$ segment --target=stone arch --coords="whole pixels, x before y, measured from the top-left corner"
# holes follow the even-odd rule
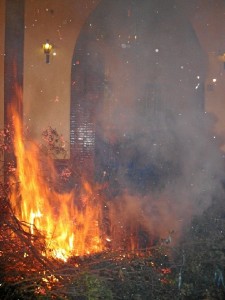
[[[149,138],[148,130],[151,130],[151,137],[162,135],[166,135],[165,128],[171,122],[176,122],[177,115],[193,110],[202,110],[204,103],[204,90],[205,58],[197,38],[191,24],[181,9],[175,5],[176,1],[171,0],[166,2],[161,0],[143,1],[133,0],[103,0],[92,13],[81,31],[75,47],[72,61],[71,82],[71,106],[70,133],[71,155],[77,168],[83,169],[94,170],[94,164],[97,163],[101,170],[117,168],[119,164],[127,164],[127,162],[119,161],[121,155],[118,144],[129,144],[133,150],[137,148],[141,138],[141,143]],[[153,147],[150,152],[147,162],[155,155]],[[133,157],[135,151],[129,150],[131,156]],[[174,160],[172,156],[167,160]],[[125,147],[125,152],[129,149]],[[130,160],[127,156],[125,160]]]

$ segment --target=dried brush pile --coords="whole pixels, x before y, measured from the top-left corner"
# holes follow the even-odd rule
[[[7,197],[7,189],[1,185],[2,195],[0,202],[0,291],[1,299],[67,299],[71,300],[118,299],[152,299],[156,300],[171,299],[224,299],[225,293],[224,273],[225,251],[225,242],[221,233],[225,228],[225,222],[214,217],[210,219],[207,214],[195,220],[189,232],[186,233],[188,237],[179,247],[174,248],[169,245],[158,245],[149,249],[140,250],[132,252],[105,252],[85,257],[72,257],[65,262],[45,256],[46,246],[44,238],[36,229],[34,235],[28,232],[29,225],[19,221],[14,215]]]
[[[29,233],[29,225],[18,220],[12,211],[9,200],[5,197],[1,197],[0,202],[1,219],[0,220],[0,291],[1,299],[114,299],[167,299],[162,296],[168,294],[167,286],[170,285],[170,294],[178,291],[176,279],[174,277],[167,254],[162,248],[140,251],[131,253],[117,252],[106,252],[84,257],[71,257],[66,263],[46,256],[46,246],[44,237],[36,229],[34,234]]]

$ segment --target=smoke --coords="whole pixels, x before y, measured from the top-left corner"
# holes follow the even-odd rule
[[[168,230],[178,230],[191,219],[194,214],[199,214],[209,207],[214,197],[223,194],[222,183],[224,176],[223,160],[218,143],[212,132],[213,119],[204,110],[204,84],[207,62],[191,24],[184,13],[182,7],[177,6],[176,1],[134,1],[103,1],[89,19],[85,29],[88,72],[94,76],[103,72],[96,63],[96,56],[100,57],[104,66],[104,83],[101,87],[101,98],[96,107],[96,176],[99,181],[104,180],[109,182],[108,196],[111,198],[112,214],[116,222],[130,223],[137,218],[146,230],[156,235],[165,235]]]

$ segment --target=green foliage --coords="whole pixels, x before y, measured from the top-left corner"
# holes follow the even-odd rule
[[[86,273],[81,275],[79,279],[74,283],[75,287],[75,289],[82,298],[82,299],[89,300],[95,300],[100,299],[109,300],[113,299],[112,293],[108,286],[107,285],[99,276],[88,273]]]
[[[87,288],[87,298],[88,300],[103,299],[109,299],[107,300],[113,299],[111,291],[107,288],[106,284],[96,276],[87,274],[86,276],[85,274],[85,284]]]

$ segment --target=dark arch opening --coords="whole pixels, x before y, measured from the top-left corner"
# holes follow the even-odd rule
[[[71,156],[75,167],[80,173],[85,172],[94,176],[99,181],[106,180],[110,182],[110,193],[113,197],[118,194],[121,189],[127,188],[144,193],[150,190],[162,189],[168,181],[178,176],[181,172],[182,148],[182,137],[176,133],[180,116],[187,114],[196,115],[197,120],[204,106],[204,80],[205,58],[192,26],[181,9],[176,6],[174,1],[145,1],[129,0],[107,1],[103,0],[90,16],[81,31],[75,47],[72,61],[71,82],[71,107],[70,132]]]

